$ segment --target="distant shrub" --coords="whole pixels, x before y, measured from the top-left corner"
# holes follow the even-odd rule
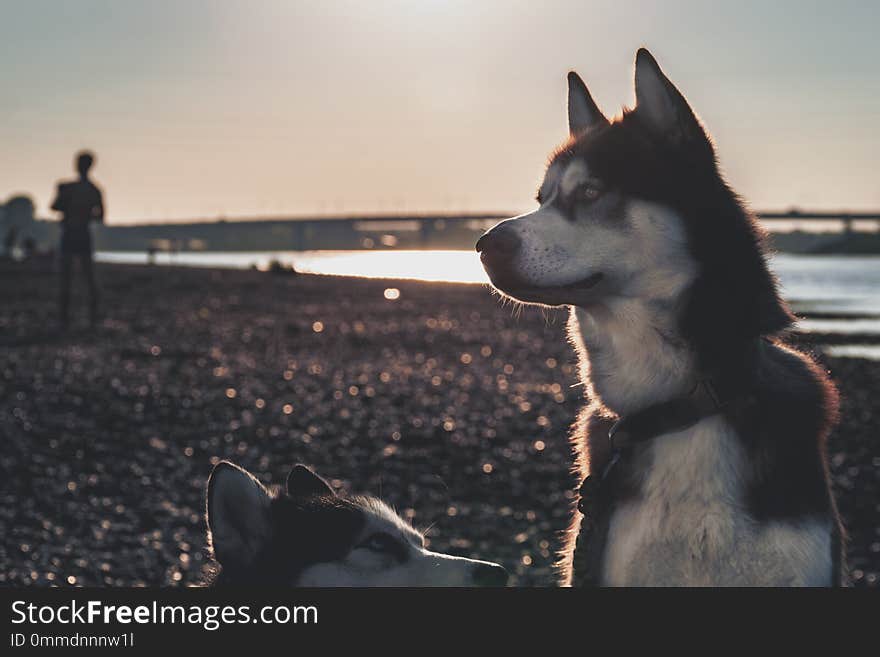
[[[295,275],[298,273],[292,264],[286,264],[276,259],[274,259],[269,263],[267,271],[272,274],[290,274]]]

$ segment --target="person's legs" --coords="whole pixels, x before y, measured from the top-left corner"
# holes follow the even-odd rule
[[[96,326],[98,315],[98,292],[94,271],[92,251],[85,251],[80,257],[84,274],[87,282],[89,298],[89,302],[90,322],[92,326]]]
[[[69,305],[72,268],[72,254],[62,249],[61,251],[60,286],[59,309],[59,321],[62,328],[66,329],[69,324]]]

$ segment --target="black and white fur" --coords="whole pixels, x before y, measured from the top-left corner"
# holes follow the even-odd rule
[[[224,460],[214,468],[208,481],[207,500],[208,545],[219,567],[211,580],[212,585],[332,587],[369,587],[504,586],[507,581],[507,572],[497,564],[432,552],[425,548],[423,535],[415,530],[384,503],[371,496],[339,497],[325,481],[305,466],[296,465],[288,476],[284,492],[271,493],[249,472]]]
[[[601,561],[600,580],[604,585],[832,585],[841,582],[842,531],[829,485],[825,440],[837,412],[836,391],[824,372],[808,357],[784,345],[777,337],[794,322],[766,265],[760,230],[754,218],[722,179],[710,139],[686,101],[645,49],[638,51],[635,67],[636,106],[609,122],[575,73],[569,74],[569,140],[554,152],[538,194],[538,210],[500,223],[480,239],[477,247],[494,286],[509,297],[528,303],[571,306],[569,334],[579,358],[589,404],[574,427],[577,475],[586,476],[591,459],[604,461],[606,418],[626,415],[687,394],[699,380],[710,379],[754,402],[746,410],[717,413],[686,429],[662,435],[637,448],[622,464],[626,491],[614,509]],[[572,555],[581,517],[574,512],[561,565],[563,585],[570,582]],[[588,437],[590,426],[604,424],[603,430]]]

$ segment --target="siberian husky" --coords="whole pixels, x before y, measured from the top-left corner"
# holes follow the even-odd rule
[[[378,499],[364,496],[340,498],[325,481],[305,466],[296,465],[288,476],[284,492],[273,494],[247,471],[225,460],[213,468],[207,487],[208,545],[220,569],[211,581],[212,585],[334,587],[367,587],[504,586],[508,579],[506,571],[498,564],[431,552],[424,547],[424,537]]]
[[[758,224],[720,174],[712,142],[689,105],[646,49],[639,49],[635,63],[635,107],[608,121],[576,73],[568,74],[568,140],[553,153],[538,193],[536,211],[501,222],[481,237],[476,248],[495,288],[522,303],[570,306],[569,337],[576,350],[589,403],[575,425],[573,439],[578,474],[600,481],[598,503],[586,498],[581,508],[598,528],[588,534],[592,572],[586,583],[605,585],[834,585],[841,582],[842,530],[830,488],[824,441],[837,413],[837,393],[825,374],[810,358],[784,345],[779,337],[795,320],[778,294],[775,278],[768,269]],[[575,512],[560,563],[562,584],[569,584],[582,515]],[[608,438],[608,427],[614,419],[629,445],[623,450]]]

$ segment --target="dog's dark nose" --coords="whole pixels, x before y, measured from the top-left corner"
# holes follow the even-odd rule
[[[485,256],[490,257],[509,257],[515,254],[519,250],[521,241],[515,230],[508,226],[501,224],[492,229],[483,235],[476,244],[476,250]]]
[[[474,568],[473,578],[475,585],[483,587],[503,587],[507,585],[509,576],[506,570],[498,564],[480,563]]]

